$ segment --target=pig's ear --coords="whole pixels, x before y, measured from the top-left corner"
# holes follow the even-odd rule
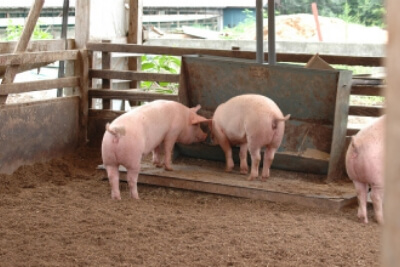
[[[199,112],[197,111],[200,110],[201,106],[201,105],[199,104],[195,107],[189,108],[195,113]]]
[[[209,123],[213,120],[209,119],[208,119],[199,115],[195,114],[193,115],[195,116],[191,116],[191,120],[190,122],[192,125],[201,123],[205,122]]]

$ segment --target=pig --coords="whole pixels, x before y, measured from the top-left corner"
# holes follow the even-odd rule
[[[285,124],[284,122],[290,118],[290,114],[284,117],[281,111],[274,101],[265,96],[254,94],[246,94],[232,97],[226,102],[219,105],[214,112],[211,124],[212,141],[220,145],[225,154],[226,163],[226,167],[225,171],[231,172],[234,166],[232,155],[232,145],[240,145],[240,150],[239,154],[240,160],[240,173],[244,174],[248,174],[247,149],[249,152],[252,160],[250,176],[248,178],[250,181],[258,178],[259,174],[259,167],[261,159],[261,148],[265,147],[262,176],[262,181],[265,181],[270,175],[270,168],[276,151],[280,145],[284,134]]]
[[[164,166],[166,170],[172,170],[171,163],[171,156],[174,145],[177,142],[185,144],[204,141],[208,135],[200,129],[200,123],[210,121],[207,119],[197,114],[197,112],[201,107],[189,108],[175,101],[161,100],[157,100],[134,109],[116,118],[111,124],[107,124],[102,143],[102,160],[107,172],[111,189],[111,198],[121,200],[119,185],[119,165],[124,166],[127,170],[127,179],[130,192],[130,196],[134,199],[139,199],[137,188],[137,181],[142,157],[148,153],[153,152],[153,164],[159,167]],[[164,163],[160,159],[160,152],[164,149]]]
[[[354,184],[357,195],[359,207],[357,216],[361,222],[368,223],[367,210],[367,197],[369,188],[371,188],[371,196],[376,220],[379,224],[383,224],[383,202],[384,180],[383,168],[385,115],[377,119],[367,126],[359,131],[356,135],[351,138],[351,141],[347,150],[345,162],[347,174]]]

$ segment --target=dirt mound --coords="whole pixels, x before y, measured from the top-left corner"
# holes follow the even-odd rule
[[[387,39],[387,35],[386,31],[377,27],[365,27],[365,26],[346,22],[337,18],[321,17],[320,15],[319,20],[323,42],[365,43],[386,43]],[[288,15],[276,16],[275,23],[276,41],[309,41],[318,42],[319,40],[316,25],[313,15],[305,14],[297,14],[295,15]],[[241,35],[238,39],[250,39],[255,40],[256,38],[255,26],[254,26],[247,30],[245,34]],[[264,20],[264,39],[268,39],[268,20]]]

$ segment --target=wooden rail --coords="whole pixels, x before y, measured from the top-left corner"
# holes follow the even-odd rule
[[[98,43],[87,43],[87,49],[89,50],[106,52],[125,53],[148,54],[155,54],[179,56],[190,54],[202,54],[216,56],[231,57],[245,59],[251,59],[255,60],[256,56],[256,52],[251,51],[229,50],[206,49],[190,48],[184,48],[160,46],[152,46],[128,44],[118,44],[114,43],[110,44]],[[383,62],[383,57],[359,57],[343,56],[321,55],[319,56],[330,64],[356,65],[367,66],[382,66]],[[285,62],[306,63],[314,54],[309,54],[277,53],[277,62]],[[268,54],[264,53],[264,60],[268,62]]]
[[[100,43],[87,43],[87,49],[94,51],[98,51],[110,53],[121,53],[144,54],[165,55],[180,56],[188,54],[199,54],[228,57],[253,60],[256,56],[255,52],[249,51],[204,49],[138,45],[130,44]],[[89,72],[89,78],[98,78],[108,80],[113,79],[147,81],[161,81],[179,83],[179,75],[173,74],[148,73],[137,71],[124,71],[91,69]],[[94,98],[107,99],[123,99],[131,101],[150,101],[159,98],[177,100],[177,95],[169,95],[152,93],[141,90],[105,90],[93,88],[89,90],[89,99]],[[385,86],[381,80],[364,79],[359,77],[354,77],[350,95],[369,96],[383,96],[383,91]],[[383,57],[359,57],[341,56],[321,55],[319,56],[330,64],[354,65],[367,66],[382,66],[383,62]],[[349,109],[349,115],[356,116],[376,117],[382,115],[385,110],[381,107],[351,105]],[[277,53],[277,60],[281,62],[285,62],[306,63],[314,55],[308,54],[282,54]],[[347,134],[351,135],[357,132],[359,129],[348,129]],[[268,54],[264,55],[266,61],[268,58]]]
[[[68,77],[56,79],[43,80],[37,81],[21,82],[17,83],[7,84],[0,85],[0,95],[5,96],[12,93],[22,93],[36,91],[45,90],[62,87],[76,87],[80,85],[80,78],[76,76],[71,76],[73,77]]]
[[[52,63],[53,62],[63,60],[78,60],[80,51],[76,50],[67,50],[63,51],[51,51],[29,52],[10,54],[0,54],[0,70],[8,67],[9,66],[16,66],[24,69],[28,66],[32,66]],[[46,90],[54,88],[67,87],[76,87],[80,86],[80,76],[71,76],[62,78],[34,81],[0,84],[0,96],[7,96],[8,94],[29,92],[34,91]]]

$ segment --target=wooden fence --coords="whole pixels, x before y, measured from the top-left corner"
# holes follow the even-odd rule
[[[97,78],[102,79],[103,89],[89,88],[89,99],[96,98],[103,99],[103,107],[109,108],[109,103],[110,99],[117,99],[133,101],[150,101],[156,99],[166,99],[177,100],[177,95],[169,95],[146,92],[139,88],[135,88],[124,90],[103,90],[110,89],[110,80],[114,79],[144,81],[160,81],[179,83],[179,74],[170,74],[150,73],[138,71],[120,70],[110,70],[109,63],[111,53],[130,53],[135,56],[144,54],[157,55],[165,55],[180,56],[188,54],[198,54],[229,57],[245,59],[255,59],[256,53],[251,51],[229,50],[221,50],[167,47],[161,46],[151,46],[127,44],[105,43],[87,43],[87,49],[91,52],[97,51],[102,52],[103,69],[89,69],[89,78]],[[377,79],[359,78],[354,78],[351,91],[351,95],[369,96],[383,96],[384,85],[382,80]],[[353,66],[366,66],[377,67],[383,65],[383,57],[360,57],[320,55],[321,58],[330,64],[337,64]],[[349,111],[349,115],[356,116],[376,117],[383,114],[383,108],[374,106],[364,106],[350,105]],[[283,62],[306,63],[314,55],[310,54],[289,54],[277,53],[277,62]],[[90,110],[91,115],[101,116],[102,111],[96,110]],[[359,130],[348,128],[348,135],[352,135]],[[268,59],[268,54],[264,55],[266,63]]]
[[[87,112],[87,103],[88,59],[87,50],[65,49],[65,40],[52,40],[50,41],[31,41],[26,51],[18,52],[14,51],[15,42],[0,43],[0,75],[3,79],[0,88],[0,140],[1,151],[0,156],[0,173],[11,173],[20,166],[50,159],[64,154],[75,149],[78,145],[86,142]],[[25,70],[47,65],[56,61],[69,61],[74,67],[74,71],[64,77],[41,80],[33,80],[18,82],[13,82],[14,78],[8,80],[3,78],[11,71],[13,76]],[[33,101],[26,101],[22,103],[8,103],[7,99],[10,94],[18,94],[60,88],[74,88],[76,93],[61,97],[55,97],[48,99],[37,98]],[[72,48],[74,43],[70,42]]]

